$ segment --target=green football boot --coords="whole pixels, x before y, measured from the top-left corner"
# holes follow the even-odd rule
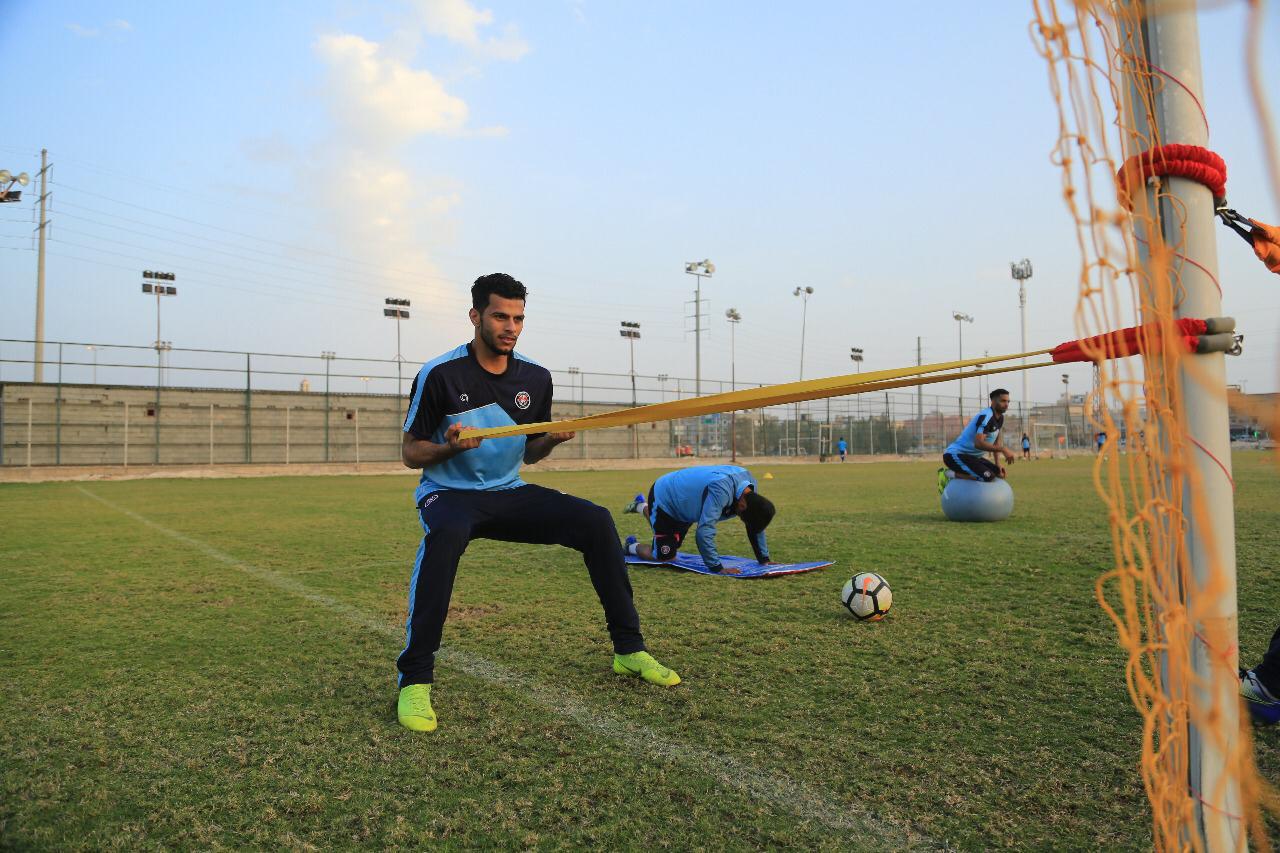
[[[947,475],[947,469],[943,467],[938,469],[937,473],[938,489],[940,494],[944,491],[950,479]]]
[[[613,662],[614,673],[635,677],[639,677],[651,683],[661,686],[675,686],[681,682],[679,675],[674,671],[656,661],[648,652],[642,651],[624,655],[615,654]]]
[[[430,700],[431,684],[412,684],[401,689],[398,701],[398,721],[409,730],[429,732],[437,729],[437,719]]]

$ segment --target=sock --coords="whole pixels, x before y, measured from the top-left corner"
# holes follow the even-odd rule
[[[625,553],[632,556],[638,556],[637,547],[638,549],[638,542],[628,542],[625,547]]]

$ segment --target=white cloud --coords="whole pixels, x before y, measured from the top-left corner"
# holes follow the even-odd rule
[[[111,28],[123,31],[131,31],[133,28],[131,24],[127,20],[121,19],[116,19],[108,25]]]
[[[446,92],[443,85],[428,71],[409,67],[406,63],[383,55],[378,44],[352,34],[321,36],[316,43],[316,50],[329,66],[335,114],[339,121],[360,136],[381,137],[388,142],[403,141],[425,133],[454,135],[462,132],[468,117],[468,107],[464,101]]]
[[[503,29],[501,36],[483,38],[480,31],[493,23],[494,17],[491,11],[478,9],[465,0],[417,0],[416,4],[428,32],[465,46],[483,56],[498,60],[517,61],[529,52],[529,45],[521,36],[515,24],[507,24]]]

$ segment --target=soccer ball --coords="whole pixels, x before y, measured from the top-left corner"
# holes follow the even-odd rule
[[[844,584],[841,594],[841,602],[853,616],[862,621],[879,621],[886,615],[892,605],[892,593],[889,586],[882,576],[866,571],[855,576]]]

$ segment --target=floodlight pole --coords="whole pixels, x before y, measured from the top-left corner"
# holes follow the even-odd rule
[[[1161,679],[1175,706],[1190,702],[1192,712],[1187,718],[1187,789],[1202,847],[1212,850],[1241,849],[1247,836],[1238,781],[1229,771],[1228,762],[1241,751],[1236,675],[1238,643],[1234,510],[1224,354],[1184,355],[1177,366],[1186,439],[1181,445],[1189,471],[1181,477],[1180,506],[1185,523],[1183,545],[1192,576],[1183,587],[1183,613],[1197,619],[1190,633],[1189,663],[1196,673],[1190,684],[1171,684],[1169,678]],[[1123,88],[1134,129],[1122,137],[1127,157],[1153,141],[1208,146],[1208,131],[1202,107],[1204,103],[1196,7],[1177,0],[1121,0],[1121,26],[1138,21],[1141,30],[1124,32],[1121,45],[1135,45],[1144,55],[1122,57],[1128,85]],[[1169,177],[1135,195],[1137,246],[1147,274],[1139,278],[1145,288],[1160,288],[1177,317],[1221,317],[1221,294],[1217,286],[1217,252],[1214,215],[1216,202],[1207,186],[1184,178]],[[1158,85],[1149,100],[1137,87],[1153,68],[1171,70],[1180,85]],[[1166,246],[1175,248],[1190,264],[1152,264],[1152,254]],[[1195,721],[1215,720],[1217,732],[1205,733]],[[1148,373],[1160,368],[1159,356],[1143,359]],[[1166,677],[1179,670],[1161,661]],[[1176,600],[1178,588],[1163,591]],[[1178,299],[1166,297],[1176,287]],[[1190,847],[1196,839],[1182,839]]]
[[[1010,263],[1012,277],[1018,282],[1021,328],[1021,352],[1027,352],[1026,319],[1026,294],[1025,283],[1032,275],[1032,263],[1025,258],[1020,261]],[[1026,368],[1027,360],[1025,355],[1022,359],[1021,384],[1021,397],[1019,401],[1019,415],[1022,432],[1026,432],[1025,404],[1028,399],[1028,372]]]
[[[863,348],[850,347],[850,358],[855,364],[857,373],[860,377],[861,367],[864,357],[864,352]],[[857,420],[860,422],[861,418],[861,393],[855,395],[855,404]]]
[[[736,326],[740,323],[742,318],[737,309],[731,307],[724,312],[726,319],[730,326],[731,334],[731,391],[736,391]],[[736,408],[731,414],[731,462],[736,462]]]
[[[800,353],[799,381],[803,381],[803,374],[805,343],[807,320],[807,301],[814,292],[814,288],[810,286],[802,287],[798,286],[793,289],[793,295],[802,298],[802,331]],[[795,455],[799,457],[800,443],[800,420],[799,401],[794,408],[795,414],[796,438]]]
[[[397,395],[403,395],[402,380],[402,370],[403,358],[401,350],[401,319],[408,319],[410,315],[408,310],[411,300],[398,298],[384,298],[385,306],[383,310],[384,317],[395,319],[397,332],[397,345],[395,358],[397,365]]]
[[[637,406],[636,377],[634,355],[634,344],[640,337],[640,323],[621,320],[620,336],[629,340],[630,350],[630,374],[632,395],[631,404],[633,408]],[[633,450],[633,458],[639,458],[638,447],[638,427],[634,423],[631,427]]]
[[[585,417],[584,390],[580,368],[572,366],[567,369],[570,376],[570,386],[573,387],[574,383],[574,376],[578,377],[577,383],[578,387],[579,407],[579,418]],[[586,450],[586,435],[584,431],[581,441],[577,442],[579,449],[579,458],[585,458]]]
[[[1071,423],[1070,413],[1069,374],[1061,374],[1064,387],[1064,413],[1063,417],[1064,427],[1064,450],[1070,451],[1070,439],[1069,434]]]
[[[331,364],[335,357],[334,351],[323,351],[320,356],[325,362],[325,416],[324,425],[325,447],[325,462],[330,462],[330,386]]]
[[[974,322],[974,318],[967,314],[959,312],[953,311],[953,318],[957,321],[959,337],[959,349],[958,360],[963,361],[963,323],[967,322],[971,324]],[[963,406],[963,381],[962,376],[958,381],[958,393],[959,415],[962,423],[964,419]]]

